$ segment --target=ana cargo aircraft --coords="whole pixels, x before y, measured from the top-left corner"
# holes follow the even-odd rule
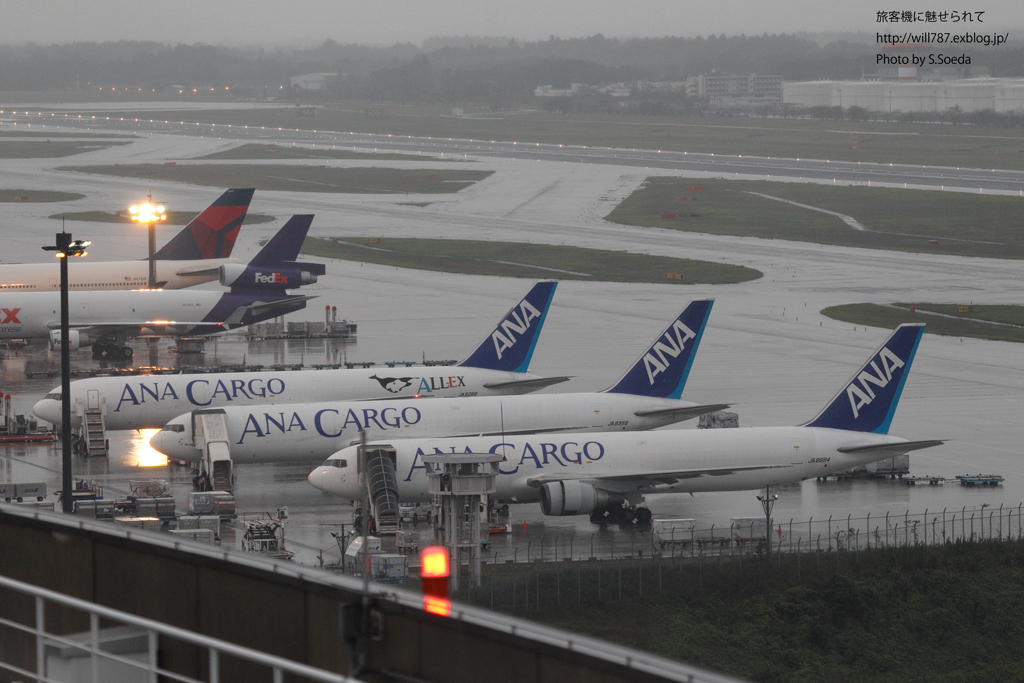
[[[217,279],[222,265],[233,265],[237,268],[244,267],[235,259],[229,258],[247,212],[254,189],[230,189],[194,219],[155,254],[158,288],[181,289]],[[149,280],[149,261],[95,262],[76,258],[69,270],[69,291],[126,290],[147,288]],[[0,292],[41,292],[60,291],[59,263],[51,262],[26,264],[0,264]]]
[[[187,374],[149,377],[107,377],[78,380],[71,383],[74,427],[80,425],[83,409],[89,406],[103,410],[106,430],[160,428],[175,417],[191,410],[224,406],[292,404],[304,401],[313,402],[421,396],[460,397],[527,393],[569,379],[565,377],[543,378],[527,371],[556,288],[556,282],[539,282],[504,316],[468,358],[455,366],[417,366],[397,368],[367,368],[282,372],[245,372],[216,374]],[[34,415],[57,425],[61,414],[61,387],[57,387],[33,407]]]
[[[298,267],[310,273],[323,273],[323,264],[293,262],[308,231],[313,216],[293,216],[248,265],[240,264],[230,292],[173,290],[79,291],[69,293],[69,346],[73,350],[92,343],[94,353],[123,358],[131,356],[131,348],[124,346],[126,339],[139,336],[198,335],[211,334],[244,326],[304,308],[308,296],[289,295],[285,290],[292,283],[268,282],[261,275],[262,271],[284,270]],[[49,339],[51,348],[60,349],[60,292],[55,292],[0,293],[0,339]]]
[[[540,502],[543,514],[556,516],[590,514],[592,521],[650,521],[650,509],[639,506],[646,494],[661,493],[748,490],[794,482],[831,473],[943,443],[935,440],[909,441],[887,434],[923,331],[923,324],[901,325],[816,417],[802,426],[786,427],[656,431],[639,434],[579,433],[575,434],[373,441],[367,449],[385,451],[396,465],[399,501],[428,501],[426,469],[422,459],[425,454],[503,454],[494,499],[499,502]],[[350,499],[363,497],[358,474],[357,447],[349,447],[335,454],[309,475],[309,482],[318,489]]]
[[[234,463],[318,462],[340,448],[356,442],[364,429],[371,438],[475,435],[530,434],[538,432],[648,430],[728,407],[724,405],[701,406],[679,400],[712,306],[711,300],[692,302],[616,384],[604,392],[448,399],[441,401],[402,399],[385,402],[345,402],[278,405],[269,410],[265,408],[228,407],[221,409],[225,421],[226,441]],[[150,444],[161,453],[182,461],[201,461],[203,445],[192,438],[197,414],[211,411],[198,411],[175,418],[151,439]]]

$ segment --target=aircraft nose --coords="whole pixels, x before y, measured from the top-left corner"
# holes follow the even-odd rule
[[[324,475],[326,468],[321,466],[313,469],[309,474],[307,479],[310,485],[319,490],[324,491],[323,485]]]
[[[175,454],[170,452],[170,441],[167,436],[172,433],[170,432],[159,431],[151,437],[149,444],[153,449],[162,454],[169,456],[173,456]]]
[[[60,404],[56,401],[52,399],[41,399],[32,407],[32,413],[37,417],[53,424],[59,424],[61,419],[60,410]]]

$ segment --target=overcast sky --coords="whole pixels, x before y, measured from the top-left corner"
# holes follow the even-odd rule
[[[311,45],[330,38],[342,43],[387,44],[398,42],[420,43],[426,38],[442,36],[505,36],[523,40],[587,36],[598,33],[618,38],[778,32],[861,31],[873,32],[885,26],[875,23],[878,10],[984,10],[983,23],[974,27],[987,32],[1024,27],[1024,3],[1020,0],[375,0],[73,0],[0,0],[0,43],[9,44],[150,39],[162,42],[276,46]],[[900,29],[920,30],[938,25],[906,24]],[[949,24],[936,30],[952,30],[964,26]]]

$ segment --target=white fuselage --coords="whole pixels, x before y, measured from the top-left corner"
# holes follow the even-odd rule
[[[224,407],[232,461],[236,463],[300,462],[318,463],[337,450],[357,442],[364,427],[368,439],[406,438],[555,431],[629,431],[653,429],[680,420],[674,416],[638,417],[635,412],[696,405],[689,402],[621,394],[599,393],[575,393],[495,397],[455,398],[440,400],[417,399],[277,405],[272,408]],[[150,440],[152,447],[170,457],[186,461],[198,461],[202,454],[193,442],[191,413],[174,419]]]
[[[610,433],[542,434],[512,437],[481,437],[446,439],[373,440],[375,445],[386,443],[395,449],[399,499],[403,502],[428,501],[428,486],[422,455],[438,453],[502,453],[506,459],[499,466],[495,499],[507,502],[537,502],[540,488],[530,484],[530,479],[567,477],[584,481],[598,481],[603,477],[617,477],[617,481],[601,481],[600,487],[621,493],[683,493],[759,489],[833,473],[887,457],[893,454],[843,454],[837,448],[901,442],[905,440],[885,435],[809,427],[768,427],[655,431],[638,434]],[[334,454],[328,462],[343,460],[346,466],[319,466],[309,476],[310,483],[318,489],[353,500],[363,496],[356,470],[356,446]],[[660,472],[759,466],[771,467],[723,474],[683,477],[663,481],[643,480],[644,475]]]
[[[97,262],[73,258],[68,265],[69,291],[118,290],[127,290],[147,288],[149,280],[149,261]],[[59,263],[55,261],[31,264],[0,264],[0,293],[13,292],[57,292],[60,288]],[[219,266],[229,263],[239,263],[237,259],[220,259],[190,260],[156,260],[156,279],[163,289],[180,289],[217,280]],[[204,275],[187,273],[204,269]]]
[[[221,299],[223,292],[212,291],[152,290],[133,290],[129,291],[77,291],[69,293],[69,321],[72,328],[86,328],[90,326],[117,325],[132,326],[154,321],[178,321],[189,323],[201,322]],[[0,293],[0,339],[26,339],[47,338],[52,330],[60,329],[60,292],[11,293]],[[195,325],[183,325],[180,333],[185,333]]]
[[[103,410],[106,430],[160,428],[179,415],[200,408],[307,403],[334,401],[388,399],[402,396],[441,397],[471,397],[522,393],[524,389],[514,386],[489,388],[485,385],[539,379],[536,375],[458,366],[419,366],[392,368],[363,368],[305,371],[275,371],[92,378],[74,381],[70,384],[72,406],[91,406]],[[56,425],[61,415],[60,387],[34,405],[33,414]],[[75,413],[72,425],[79,426],[82,417]]]

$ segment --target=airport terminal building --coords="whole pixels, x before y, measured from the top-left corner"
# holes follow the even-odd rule
[[[828,81],[788,82],[783,84],[783,103],[805,107],[858,107],[877,112],[892,112],[943,111],[957,106],[964,112],[991,110],[1002,113],[1024,110],[1024,79],[972,78],[967,79],[936,81]]]

